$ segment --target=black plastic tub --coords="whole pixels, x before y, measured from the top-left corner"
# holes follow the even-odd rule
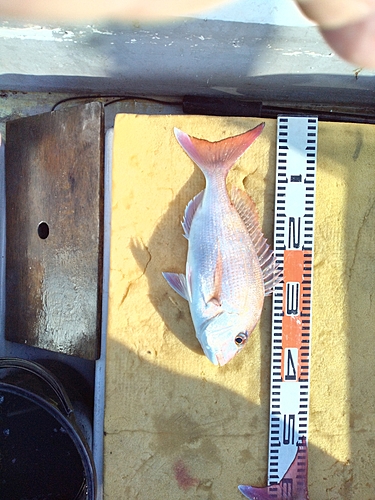
[[[96,476],[92,454],[78,421],[81,413],[77,412],[77,419],[71,402],[61,382],[48,370],[39,364],[34,362],[16,358],[0,358],[0,500],[94,500],[96,495]]]

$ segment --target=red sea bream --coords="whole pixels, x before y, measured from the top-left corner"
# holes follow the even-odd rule
[[[191,314],[197,337],[206,355],[212,363],[222,366],[232,359],[244,346],[260,318],[265,295],[272,293],[273,287],[280,279],[274,255],[262,233],[255,204],[247,194],[239,189],[233,188],[229,196],[226,184],[226,177],[232,166],[262,132],[263,123],[253,129],[239,135],[216,142],[211,142],[190,136],[175,128],[175,135],[179,143],[192,160],[199,166],[206,179],[206,188],[192,199],[187,206],[182,224],[185,236],[188,240],[188,252],[186,266],[186,274],[164,273],[162,274],[173,289],[189,302]]]

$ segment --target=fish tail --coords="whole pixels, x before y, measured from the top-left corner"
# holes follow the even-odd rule
[[[240,157],[250,146],[261,133],[265,124],[263,122],[254,128],[244,133],[215,142],[211,142],[203,139],[192,137],[176,128],[174,130],[176,138],[179,143],[188,155],[200,168],[205,175],[209,175],[218,170],[222,171],[226,175],[234,164]]]

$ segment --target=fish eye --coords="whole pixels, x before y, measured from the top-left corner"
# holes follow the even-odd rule
[[[241,333],[237,334],[234,340],[236,345],[239,347],[243,346],[246,342],[248,338],[248,333],[246,332],[239,332]]]

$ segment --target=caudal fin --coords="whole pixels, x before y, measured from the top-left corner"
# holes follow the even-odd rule
[[[189,156],[200,168],[205,174],[209,174],[218,169],[227,173],[233,165],[250,146],[261,133],[265,124],[262,123],[254,128],[244,133],[215,142],[211,142],[203,139],[192,137],[176,128],[174,130],[177,141]]]

